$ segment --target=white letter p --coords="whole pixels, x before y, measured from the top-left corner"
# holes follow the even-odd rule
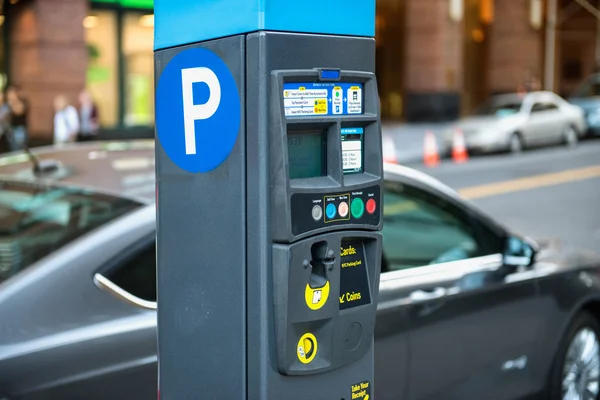
[[[208,119],[215,113],[219,106],[221,97],[221,90],[219,81],[216,75],[210,68],[203,67],[182,69],[182,82],[184,125],[186,154],[196,154],[195,126],[194,124],[196,120]],[[206,83],[209,89],[209,97],[206,103],[195,105],[193,101],[193,84],[201,82]]]

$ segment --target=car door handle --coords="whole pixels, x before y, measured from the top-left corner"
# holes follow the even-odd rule
[[[447,290],[442,287],[437,287],[433,289],[425,291],[426,290],[418,290],[411,292],[410,297],[411,301],[425,301],[438,299],[443,297],[447,294]]]

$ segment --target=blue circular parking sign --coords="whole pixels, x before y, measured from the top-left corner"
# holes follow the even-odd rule
[[[240,128],[240,100],[237,85],[226,64],[214,52],[201,48],[192,48],[178,53],[165,67],[159,79],[156,92],[156,126],[158,138],[169,158],[181,168],[189,172],[208,172],[218,167],[230,154],[235,144]]]

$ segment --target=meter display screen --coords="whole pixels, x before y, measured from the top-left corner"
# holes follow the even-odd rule
[[[341,128],[341,135],[342,153],[343,161],[343,170],[344,174],[361,173],[363,172],[363,140],[364,128]]]
[[[326,174],[325,132],[320,131],[316,131],[299,133],[289,132],[287,136],[288,142],[288,151],[289,171],[290,179],[309,178],[325,176]]]

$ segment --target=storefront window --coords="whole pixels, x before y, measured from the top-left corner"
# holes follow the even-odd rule
[[[123,24],[123,59],[125,75],[124,80],[125,109],[124,122],[125,126],[149,126],[153,124],[154,118],[154,100],[153,89],[154,85],[153,68],[153,35],[154,19],[152,14],[137,12],[128,12],[124,15]]]
[[[115,127],[119,121],[118,112],[119,108],[118,79],[117,19],[113,11],[95,10],[82,21],[86,31],[86,39],[88,55],[87,85],[98,107],[100,122],[103,127]]]

